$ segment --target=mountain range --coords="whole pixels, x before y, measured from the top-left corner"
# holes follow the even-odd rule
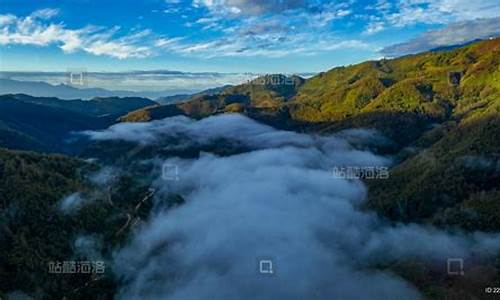
[[[190,94],[194,91],[185,89],[157,91],[137,91],[115,90],[109,90],[101,88],[76,87],[71,85],[65,84],[54,85],[41,81],[23,81],[4,78],[0,78],[0,94],[17,94],[22,93],[37,97],[53,97],[66,100],[81,99],[86,100],[98,97],[140,97],[153,99],[166,97],[165,99],[173,95],[183,95]]]
[[[287,78],[282,75],[273,75],[241,85],[227,88],[215,95],[194,97],[182,103],[142,108],[122,116],[121,121],[149,121],[179,114],[200,118],[210,115],[231,112],[242,113],[277,127],[316,133],[328,133],[350,128],[376,128],[395,142],[395,149],[384,149],[393,152],[397,163],[392,169],[392,175],[388,180],[369,185],[370,189],[368,205],[390,219],[409,222],[430,222],[438,226],[452,225],[471,230],[495,231],[500,228],[497,221],[500,217],[496,208],[500,200],[498,191],[500,180],[500,39],[476,42],[446,51],[431,51],[390,60],[370,61],[355,65],[335,68],[306,80],[298,77]]]
[[[498,55],[500,39],[476,42],[450,51],[427,52],[389,60],[370,61],[355,65],[335,68],[307,79],[287,78],[282,75],[272,75],[244,84],[227,88],[217,95],[192,97],[189,101],[170,105],[191,116],[200,117],[226,111],[242,112],[256,117],[275,118],[280,120],[286,115],[286,121],[302,127],[306,126],[315,130],[329,131],[348,126],[373,126],[381,129],[397,140],[411,140],[423,132],[419,125],[441,122],[470,109],[474,110],[478,103],[488,106],[494,102],[499,84]],[[164,117],[159,111],[168,110],[161,106],[130,112],[122,120],[127,121],[150,120]],[[396,118],[388,121],[384,117],[390,115]],[[379,122],[381,118],[390,123],[386,127],[384,122]]]

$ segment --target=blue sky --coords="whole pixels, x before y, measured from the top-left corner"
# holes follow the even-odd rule
[[[469,40],[500,35],[500,0],[481,1],[461,0],[421,0],[391,1],[387,0],[369,1],[360,0],[342,1],[299,0],[172,0],[112,1],[108,0],[52,1],[0,0],[0,71],[62,71],[72,68],[83,68],[89,71],[117,72],[131,70],[177,70],[189,72],[211,71],[218,72],[294,73],[324,71],[334,66],[356,63],[364,60],[422,51],[438,46],[465,42]]]

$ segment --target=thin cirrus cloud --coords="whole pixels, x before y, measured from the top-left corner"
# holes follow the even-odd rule
[[[330,26],[335,20],[339,20],[351,15],[350,2],[336,3],[324,3],[316,1],[297,0],[285,1],[263,1],[229,0],[225,1],[195,0],[192,5],[197,9],[205,10],[205,16],[195,21],[186,23],[187,27],[199,26],[202,31],[220,32],[220,36],[215,39],[188,44],[178,45],[169,44],[169,50],[187,55],[199,55],[206,58],[226,56],[236,56],[247,57],[252,56],[281,57],[298,54],[303,55],[313,55],[323,52],[340,49],[370,49],[370,44],[357,39],[344,39],[336,33],[332,32]]]
[[[500,24],[500,17],[495,18],[481,19],[467,21],[463,21],[451,24],[442,29],[425,32],[421,35],[407,42],[401,43],[386,47],[381,50],[382,54],[393,57],[407,54],[416,53],[427,50],[444,46],[462,44],[475,39],[486,39],[500,36],[500,29],[497,24]]]
[[[305,7],[308,1],[304,0],[291,0],[287,1],[277,0],[228,0],[224,1],[202,0],[193,0],[193,6],[197,7],[204,6],[213,12],[220,14],[230,14],[253,15],[258,15],[266,13],[278,13],[293,9],[297,9]]]
[[[500,1],[496,0],[490,1],[448,0],[430,0],[408,1],[400,1],[392,2],[388,0],[379,0],[374,4],[365,7],[366,11],[371,13],[365,16],[369,21],[365,28],[365,34],[372,34],[380,32],[388,28],[400,28],[410,26],[417,24],[447,24],[472,20],[483,18],[493,18],[500,15]]]
[[[313,37],[303,34],[298,34],[294,36],[289,36],[268,34],[264,34],[259,36],[240,36],[236,35],[228,37],[224,37],[213,41],[181,45],[169,44],[169,49],[184,55],[188,55],[203,56],[204,58],[225,57],[252,57],[257,56],[274,57],[274,58],[300,54],[301,55],[314,55],[318,53],[333,50],[350,48],[363,49],[370,49],[369,44],[359,40],[351,40],[341,41],[330,35],[326,35],[321,37]]]

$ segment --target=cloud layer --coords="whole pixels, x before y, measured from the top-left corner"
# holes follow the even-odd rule
[[[386,165],[391,161],[368,152],[354,149],[350,143],[383,141],[374,131],[347,131],[327,138],[276,130],[238,115],[223,115],[197,121],[181,118],[172,118],[145,124],[119,124],[104,132],[86,133],[97,139],[120,139],[159,146],[167,136],[183,136],[192,144],[212,143],[221,137],[250,147],[244,153],[222,157],[207,152],[196,159],[169,158],[165,162],[179,165],[179,181],[170,182],[159,179],[155,184],[158,202],[168,194],[177,193],[185,197],[186,203],[176,208],[165,211],[158,208],[147,223],[137,229],[131,244],[115,254],[115,270],[122,280],[119,299],[363,299],[370,290],[370,299],[421,299],[419,293],[402,279],[374,268],[375,264],[397,260],[417,258],[443,267],[441,271],[446,272],[446,258],[453,257],[486,256],[500,249],[500,236],[483,234],[461,235],[449,234],[430,227],[403,225],[391,226],[378,219],[376,215],[359,209],[366,195],[366,189],[360,180],[333,179],[331,170],[334,166],[347,165],[363,166]],[[276,272],[272,275],[258,274],[258,258],[269,258],[273,260]]]
[[[256,15],[271,13],[278,13],[293,9],[303,8],[310,1],[302,0],[288,0],[284,1],[278,0],[227,0],[223,1],[201,0],[196,0],[192,2],[196,6],[204,5],[214,12],[220,13],[233,14]]]
[[[150,47],[141,45],[145,37],[151,34],[149,30],[135,32],[125,35],[118,35],[119,27],[111,28],[96,27],[91,25],[78,29],[69,29],[62,23],[53,23],[49,21],[58,14],[58,9],[43,9],[34,12],[26,17],[20,17],[10,14],[4,15],[0,15],[0,45],[18,44],[25,45],[46,46],[55,45],[65,52],[70,53],[77,51],[83,51],[95,55],[105,55],[121,59],[135,57],[140,58],[150,56],[152,53]]]
[[[160,70],[129,72],[85,72],[82,70],[73,70],[69,69],[68,72],[0,72],[0,78],[11,79],[21,81],[37,82],[41,81],[54,85],[69,84],[68,76],[69,72],[84,72],[85,79],[86,83],[84,88],[102,88],[112,91],[126,91],[143,92],[146,96],[148,93],[163,92],[158,96],[166,96],[174,94],[193,93],[201,91],[206,89],[228,85],[235,85],[250,81],[260,75],[253,73],[206,73],[202,72],[196,73]]]
[[[423,34],[416,38],[406,42],[387,47],[381,50],[381,53],[390,57],[420,52],[444,46],[453,45],[458,45],[477,39],[482,39],[495,38],[500,36],[500,28],[498,25],[500,22],[500,17],[485,19],[479,19],[471,21],[464,21],[451,24],[442,29],[430,31]]]
[[[350,14],[346,4],[324,4],[312,6],[304,1],[247,1],[231,0],[229,1],[195,1],[191,4],[197,9],[206,11],[206,15],[192,22],[187,22],[186,27],[200,27],[202,33],[216,37],[211,39],[192,39],[188,36],[165,36],[147,29],[125,32],[118,26],[108,28],[90,25],[82,28],[73,29],[62,23],[53,22],[53,18],[58,16],[58,9],[45,9],[36,11],[25,17],[10,14],[0,15],[0,45],[8,45],[15,44],[41,46],[55,45],[66,53],[82,51],[95,55],[104,55],[120,59],[133,58],[142,58],[159,55],[166,53],[207,58],[226,56],[256,56],[279,57],[297,53],[310,54],[344,48],[355,48],[368,49],[367,44],[355,39],[345,41],[331,33],[326,28],[333,20],[340,19]],[[178,15],[182,15],[183,11],[178,3],[169,3]],[[315,35],[310,31],[315,28]],[[167,9],[168,13],[173,12]]]
[[[500,1],[479,1],[457,0],[429,0],[407,1],[400,1],[378,0],[374,5],[370,5],[365,8],[372,13],[367,17],[370,21],[366,29],[368,33],[380,32],[386,28],[393,27],[402,27],[411,26],[417,24],[447,24],[484,18],[492,18],[500,16]]]
[[[106,27],[89,24],[83,27],[75,28],[58,20],[59,10],[50,8],[38,10],[26,16],[7,14],[0,15],[0,45],[32,45],[40,47],[57,46],[65,53],[80,51],[99,56],[107,56],[120,59],[141,58],[168,55],[206,59],[226,57],[259,57],[274,58],[296,56],[312,56],[339,50],[352,49],[366,51],[381,49],[379,45],[367,37],[388,30],[414,29],[415,25],[427,26],[450,26],[443,29],[450,41],[440,41],[446,43],[467,39],[469,40],[498,34],[498,30],[493,27],[500,14],[500,1],[437,0],[399,1],[379,0],[374,3],[365,4],[354,1],[290,0],[252,1],[242,0],[195,0],[191,1],[164,1],[154,12],[176,20],[180,28],[169,31],[162,28],[145,28],[141,23],[124,30],[118,25]],[[412,48],[426,50],[425,44],[436,45],[434,32],[430,32],[411,42],[420,44]],[[475,35],[473,30],[466,30],[467,26],[480,29]]]
[[[298,0],[280,1],[276,0],[266,1],[226,0],[228,1],[197,0],[192,3],[196,8],[205,9],[207,16],[187,25],[200,27],[205,32],[219,32],[218,38],[214,40],[194,43],[182,46],[173,46],[173,49],[185,54],[200,55],[207,57],[230,56],[248,56],[281,57],[292,55],[313,55],[323,52],[340,49],[369,49],[371,45],[358,39],[342,37],[331,31],[332,24],[336,21],[343,20],[352,14],[349,1],[339,3],[335,2]]]

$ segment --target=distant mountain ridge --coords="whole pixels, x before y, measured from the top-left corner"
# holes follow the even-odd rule
[[[130,113],[122,117],[120,121],[148,121],[154,119],[159,119],[178,114],[183,114],[197,118],[204,117],[215,113],[232,112],[240,112],[242,113],[255,110],[274,112],[293,98],[300,86],[304,84],[305,79],[295,75],[288,76],[277,74],[263,76],[237,86],[233,86],[223,87],[219,92],[212,90],[216,93],[200,93],[192,96],[186,100],[180,103],[163,105],[144,108]]]
[[[72,132],[93,129],[103,129],[116,122],[118,117],[132,110],[157,104],[156,102],[142,98],[96,98],[87,101],[77,100],[62,100],[55,98],[34,97],[22,94],[0,96],[0,147],[15,149],[45,151],[43,152],[64,151],[67,145],[64,141],[69,138]]]
[[[475,39],[464,43],[452,45],[442,46],[431,49],[428,51],[430,52],[447,51],[459,48],[475,43],[483,41],[482,39]]]
[[[203,91],[197,93],[191,94],[181,94],[156,98],[155,101],[161,104],[169,104],[186,101],[195,96],[206,95],[213,95],[221,92],[225,89],[231,86],[232,85],[224,85],[224,86],[207,89]]]
[[[171,95],[173,91],[146,91],[142,92],[136,91],[110,90],[99,88],[77,88],[67,84],[54,85],[40,81],[22,81],[10,79],[0,78],[0,94],[26,94],[37,97],[53,97],[66,100],[83,99],[85,100],[97,97],[138,97],[154,99],[167,95]],[[175,94],[191,94],[191,91],[179,89]]]
[[[89,116],[80,114],[67,110],[59,108],[21,101],[9,96],[0,96],[0,121],[3,125],[0,129],[0,145],[7,148],[16,149],[46,151],[54,151],[64,146],[64,142],[70,132],[84,130],[88,128],[98,129],[107,127],[113,122],[109,119]]]
[[[53,97],[35,97],[23,94],[16,94],[14,95],[7,95],[14,99],[21,101],[64,109],[78,113],[91,116],[112,115],[119,115],[134,110],[153,105],[157,105],[158,103],[147,98],[133,97],[95,97],[89,100],[63,100]]]

